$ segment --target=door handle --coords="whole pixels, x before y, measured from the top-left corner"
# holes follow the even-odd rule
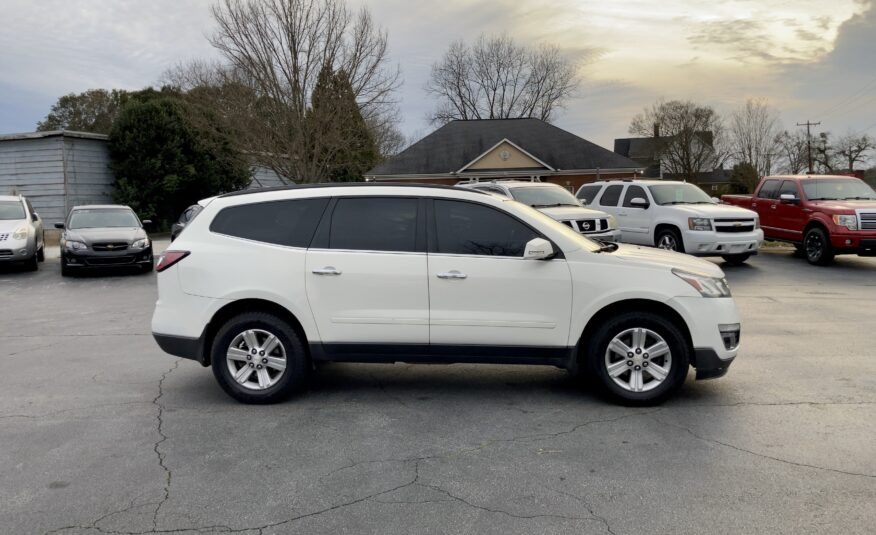
[[[756,203],[752,203],[751,206],[752,208],[756,208],[757,206],[757,204]]]
[[[437,277],[443,279],[466,279],[467,275],[459,271],[455,270],[450,270],[452,271],[437,274]]]
[[[771,207],[771,209],[775,210],[777,205],[776,204],[772,204]]]
[[[327,266],[321,269],[316,269],[312,270],[312,273],[318,275],[341,275],[342,272],[332,266]]]

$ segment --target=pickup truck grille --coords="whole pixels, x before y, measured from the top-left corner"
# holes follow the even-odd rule
[[[755,231],[755,220],[748,218],[717,218],[714,220],[715,232],[732,233],[740,233]]]
[[[583,234],[596,233],[608,230],[608,221],[605,219],[583,219],[581,220],[565,220],[560,222],[576,231]]]
[[[125,242],[105,242],[101,243],[94,243],[91,248],[95,251],[116,251],[125,250],[128,248],[128,244]]]
[[[876,212],[859,212],[860,226],[861,230],[876,230]]]

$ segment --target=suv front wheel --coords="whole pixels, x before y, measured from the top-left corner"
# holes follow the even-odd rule
[[[648,312],[628,312],[611,319],[597,329],[586,343],[586,370],[588,378],[602,391],[621,403],[640,406],[653,405],[662,402],[682,385],[688,372],[690,350],[685,338],[676,326],[659,315]]]
[[[287,322],[272,314],[261,312],[247,312],[231,318],[219,330],[213,342],[211,358],[213,373],[223,390],[238,401],[253,404],[264,404],[280,402],[305,388],[308,369],[308,358],[301,338]]]

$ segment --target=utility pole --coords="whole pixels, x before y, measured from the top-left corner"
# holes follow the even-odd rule
[[[821,124],[820,122],[812,123],[807,119],[807,123],[796,123],[797,126],[806,126],[807,130],[807,142],[808,164],[808,173],[811,174],[813,173],[813,162],[811,148],[811,138],[810,127],[817,126]]]

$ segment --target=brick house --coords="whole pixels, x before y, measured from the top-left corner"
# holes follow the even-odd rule
[[[459,120],[451,121],[388,160],[365,173],[366,180],[400,182],[417,182],[452,185],[464,180],[476,178],[485,180],[502,178],[539,179],[545,182],[556,183],[574,192],[582,184],[596,180],[634,177],[644,169],[642,165],[541,120],[525,118],[519,119]]]

